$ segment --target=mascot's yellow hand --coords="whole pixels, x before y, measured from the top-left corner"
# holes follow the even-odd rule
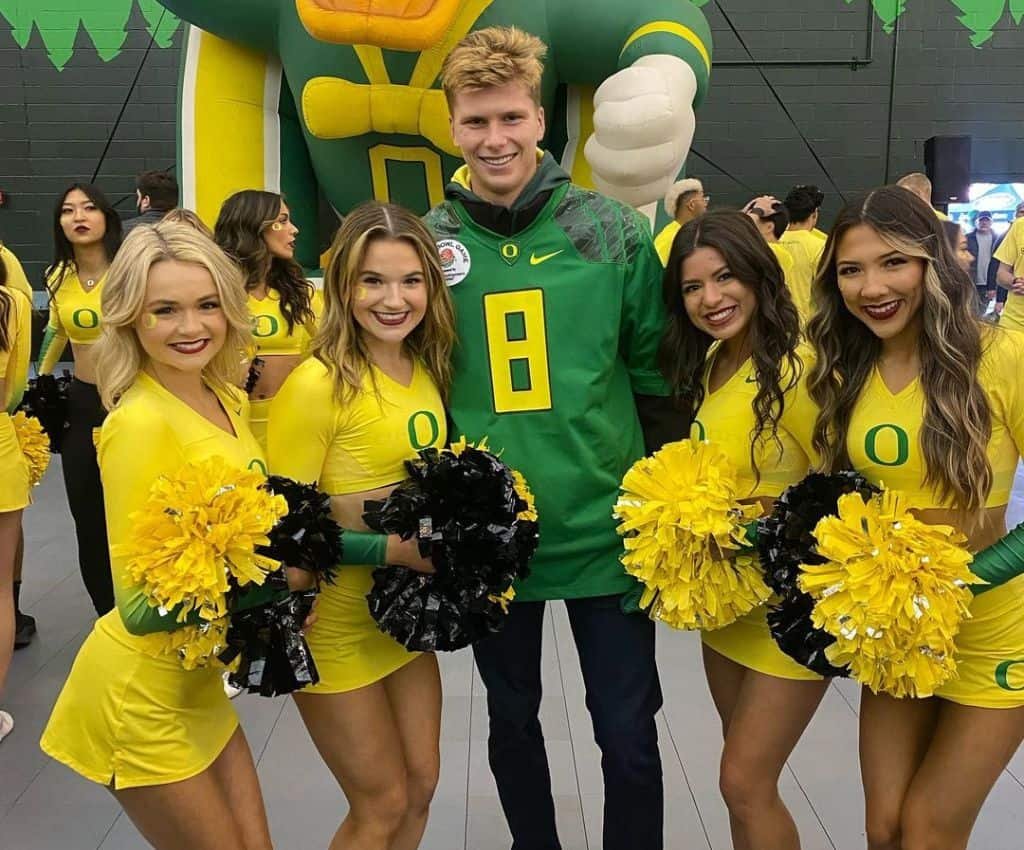
[[[592,169],[595,185],[598,190],[632,206],[638,207],[661,199],[669,186],[676,178],[689,151],[695,128],[693,102],[697,89],[697,81],[691,68],[679,58],[666,55],[645,56],[605,80],[595,93],[594,132],[585,145],[585,155]]]

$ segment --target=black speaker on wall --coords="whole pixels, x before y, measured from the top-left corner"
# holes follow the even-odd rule
[[[934,136],[926,140],[924,157],[926,172],[932,183],[932,197],[933,203],[944,205],[950,202],[967,202],[970,182],[971,136]]]

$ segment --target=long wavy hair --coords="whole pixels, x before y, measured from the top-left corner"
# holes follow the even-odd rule
[[[264,233],[279,217],[283,197],[279,194],[257,190],[243,190],[232,195],[222,204],[214,229],[215,242],[239,265],[243,274],[245,287],[248,291],[263,282],[279,294],[282,314],[286,320],[289,336],[297,323],[311,328],[315,318],[311,303],[315,288],[305,279],[301,266],[292,259],[285,259],[272,255],[264,239]]]
[[[344,403],[359,393],[371,364],[370,354],[353,313],[354,294],[365,255],[371,243],[378,239],[403,240],[414,249],[421,263],[427,287],[427,306],[424,318],[403,341],[407,351],[422,362],[446,404],[451,382],[451,354],[455,339],[454,311],[433,237],[418,217],[401,206],[367,201],[348,213],[329,250],[331,258],[324,275],[324,311],[311,347],[313,355],[327,367],[334,379],[336,395]]]
[[[98,389],[105,408],[112,409],[146,366],[147,358],[134,327],[144,309],[150,268],[157,263],[170,260],[199,265],[206,269],[213,279],[228,326],[224,344],[203,370],[203,379],[213,388],[241,398],[241,391],[235,386],[246,351],[252,343],[250,318],[238,268],[211,239],[187,224],[163,221],[150,225],[137,225],[129,234],[110,268],[107,281],[101,295],[102,335],[95,345],[95,365]]]
[[[850,466],[847,437],[854,408],[881,354],[881,340],[846,307],[838,285],[837,252],[846,233],[860,224],[871,227],[887,245],[907,256],[924,261],[921,334],[918,343],[921,366],[920,380],[926,406],[919,439],[926,467],[925,484],[966,514],[976,514],[984,505],[992,484],[992,471],[985,452],[991,433],[990,405],[977,377],[983,354],[983,328],[975,316],[976,291],[967,273],[962,270],[934,211],[917,196],[897,186],[885,186],[845,206],[827,240],[812,290],[818,310],[807,326],[807,334],[818,355],[810,372],[807,390],[820,409],[812,437],[825,469],[833,471]]]
[[[59,195],[54,206],[53,222],[54,259],[46,271],[46,285],[51,297],[55,296],[69,271],[76,269],[74,246],[67,237],[61,224],[61,214],[66,198],[72,191],[79,190],[101,211],[105,219],[105,232],[102,240],[108,262],[112,261],[117,252],[122,240],[122,225],[120,216],[103,192],[93,184],[75,182]]]
[[[799,317],[777,261],[755,225],[747,215],[733,210],[712,211],[682,227],[673,241],[663,278],[662,295],[668,314],[668,321],[659,352],[659,364],[682,410],[692,419],[704,400],[704,375],[708,352],[714,338],[694,325],[686,313],[682,292],[682,269],[684,261],[700,248],[711,248],[721,254],[732,274],[756,296],[757,307],[750,321],[752,356],[757,388],[753,404],[755,423],[750,450],[752,467],[758,480],[760,475],[756,460],[756,450],[767,438],[779,445],[778,427],[785,405],[784,395],[799,379],[803,365],[796,352],[799,341]]]

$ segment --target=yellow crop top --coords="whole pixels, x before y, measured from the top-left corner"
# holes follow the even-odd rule
[[[873,482],[905,493],[911,506],[921,509],[948,507],[935,492],[924,484],[926,470],[919,439],[924,413],[924,400],[919,378],[895,394],[888,389],[876,368],[872,372],[854,408],[847,437],[848,452],[852,466]],[[986,453],[992,468],[993,485],[984,506],[997,507],[1008,503],[1018,460],[1024,447],[1024,335],[1012,330],[991,329],[982,341],[985,347],[979,372],[979,380],[989,400],[992,419],[992,432]]]
[[[310,304],[316,318],[308,325],[295,324],[291,333],[288,332],[288,323],[281,311],[280,294],[276,290],[268,288],[266,297],[259,300],[250,294],[247,300],[248,308],[252,318],[253,332],[256,354],[264,356],[281,355],[297,355],[306,353],[323,311],[323,297],[319,290],[314,291]]]
[[[29,300],[19,291],[5,287],[2,289],[11,302],[7,315],[6,330],[8,345],[6,350],[0,350],[0,379],[3,383],[4,395],[0,402],[0,412],[6,411],[12,414],[20,402],[25,389],[31,345],[31,310]]]
[[[737,470],[743,497],[765,496],[773,498],[779,496],[786,487],[799,481],[807,475],[811,466],[809,459],[811,433],[817,412],[806,393],[803,379],[785,394],[783,414],[778,427],[778,437],[782,447],[772,439],[761,440],[756,455],[760,478],[758,483],[751,463],[750,448],[755,426],[753,403],[757,390],[753,361],[749,359],[721,386],[713,393],[708,392],[708,379],[719,344],[715,342],[709,351],[703,379],[705,396],[691,427],[690,438],[712,441],[723,450]],[[803,376],[808,373],[811,363],[809,351],[802,347],[798,353],[804,363]],[[783,385],[789,380],[784,375]]]
[[[271,404],[268,428],[267,453],[271,471],[305,483],[318,482],[320,489],[331,495],[357,493],[400,482],[407,477],[403,462],[414,457],[419,449],[444,446],[446,439],[446,417],[440,394],[422,363],[416,362],[411,383],[407,388],[375,368],[364,377],[363,391],[352,401],[342,406],[335,397],[333,380],[324,364],[311,357],[292,370]]]
[[[89,292],[84,289],[76,271],[69,268],[56,292],[51,296],[49,320],[39,354],[39,372],[43,374],[50,373],[59,361],[67,342],[82,345],[94,344],[101,336],[101,296],[106,278],[105,273]],[[48,279],[52,285],[60,275],[54,271]]]
[[[218,394],[236,435],[231,435],[203,417],[145,373],[141,373],[103,423],[97,453],[103,489],[105,511],[117,610],[100,619],[101,627],[125,641],[125,632],[136,634],[174,628],[172,613],[160,619],[157,609],[150,606],[139,587],[128,582],[124,556],[119,554],[120,545],[128,542],[132,525],[131,514],[145,503],[153,483],[162,475],[173,475],[187,462],[219,455],[232,465],[266,472],[261,449],[247,426],[248,402],[241,392]],[[162,627],[153,621],[168,618],[172,620]]]

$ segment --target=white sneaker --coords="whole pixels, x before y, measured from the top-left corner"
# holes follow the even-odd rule
[[[222,677],[223,679],[223,686],[225,694],[227,695],[229,699],[234,699],[243,692],[243,689],[232,685],[229,680],[230,672],[225,670]]]
[[[14,726],[13,717],[7,712],[0,710],[0,742],[13,730]]]

